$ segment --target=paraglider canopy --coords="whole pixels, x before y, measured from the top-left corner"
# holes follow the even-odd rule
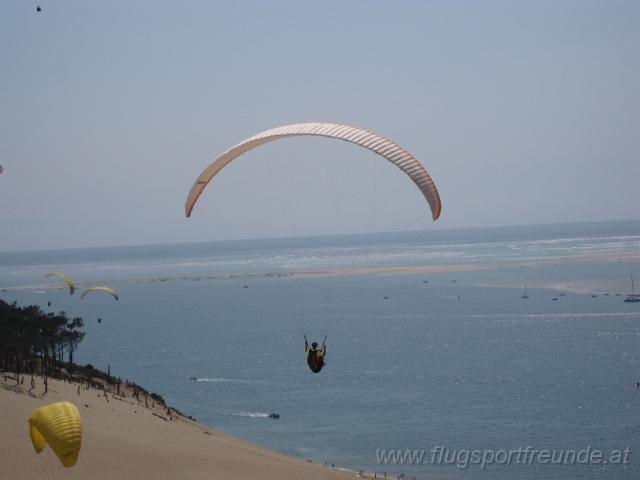
[[[110,294],[117,302],[119,298],[119,296],[116,291],[108,287],[96,286],[98,287],[92,287],[88,289],[82,293],[81,298],[82,299],[88,294],[92,292],[101,291]]]
[[[33,446],[37,453],[41,453],[48,443],[64,467],[70,467],[76,464],[81,446],[82,430],[82,421],[76,406],[68,402],[57,402],[35,409],[29,419],[30,429],[30,435]]]
[[[63,273],[57,272],[51,272],[47,274],[46,274],[44,278],[47,278],[56,277],[60,278],[66,283],[69,290],[69,295],[73,295],[75,291],[75,287],[74,283],[71,278]]]
[[[430,206],[433,220],[437,220],[441,212],[441,203],[439,193],[430,175],[420,162],[402,147],[379,135],[364,129],[340,124],[311,122],[282,126],[262,132],[241,142],[221,155],[212,163],[203,170],[193,185],[186,200],[185,209],[186,216],[190,217],[193,209],[198,199],[208,184],[219,172],[222,168],[241,155],[259,146],[279,139],[297,136],[318,136],[342,140],[364,147],[381,156],[402,170],[415,184],[420,190]]]

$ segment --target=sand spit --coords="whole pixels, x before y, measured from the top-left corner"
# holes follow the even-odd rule
[[[450,273],[471,271],[544,266],[556,266],[585,263],[618,262],[640,262],[640,252],[621,252],[619,253],[594,253],[587,255],[530,258],[524,261],[519,261],[492,263],[476,263],[431,265],[336,268],[278,272],[254,273],[217,273],[189,276],[172,276],[102,280],[93,282],[76,282],[78,288],[93,286],[97,284],[106,285],[115,285],[191,281],[231,280],[235,279],[294,278],[337,277],[379,275],[404,275]],[[55,289],[67,289],[65,285],[38,284],[7,287],[1,288],[3,292],[22,291],[43,291]]]

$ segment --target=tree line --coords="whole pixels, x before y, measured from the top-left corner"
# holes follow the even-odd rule
[[[57,314],[53,313],[46,313],[38,306],[33,305],[22,307],[18,306],[16,302],[10,303],[0,300],[0,371],[15,373],[16,382],[20,384],[20,376],[26,374],[60,378],[66,376],[72,377],[74,368],[73,359],[73,354],[85,335],[82,329],[84,325],[80,317],[70,318],[62,311]]]

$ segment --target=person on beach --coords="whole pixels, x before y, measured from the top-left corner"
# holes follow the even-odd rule
[[[313,373],[319,373],[325,365],[326,347],[325,340],[326,342],[326,336],[321,349],[318,348],[318,342],[313,342],[310,347],[307,340],[306,335],[304,336],[305,342],[305,352],[307,352],[307,363],[309,367]]]

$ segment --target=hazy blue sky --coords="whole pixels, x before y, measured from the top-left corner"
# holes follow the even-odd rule
[[[194,241],[225,239],[640,218],[640,1],[276,1],[177,1],[3,0],[0,4],[0,165],[0,250]],[[201,170],[219,154],[242,139],[272,127],[303,121],[328,121],[351,124],[379,132],[410,150],[425,166],[439,187],[443,203],[442,219],[434,224],[421,193],[401,171],[367,150],[342,142],[311,138],[286,140],[262,147],[228,166],[202,195],[191,219],[184,218],[184,203],[190,187]]]

